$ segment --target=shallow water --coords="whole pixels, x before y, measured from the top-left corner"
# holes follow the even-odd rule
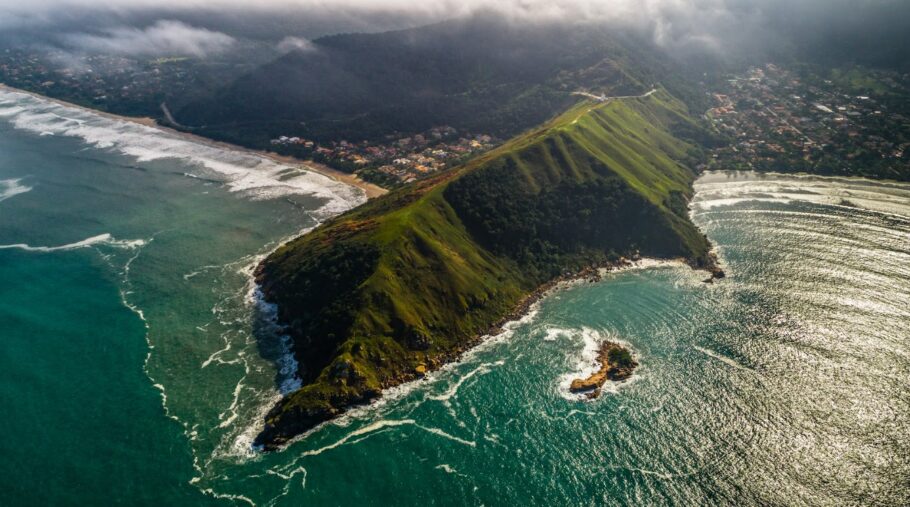
[[[280,453],[252,454],[248,445],[279,386],[294,387],[281,337],[270,332],[269,308],[257,305],[247,268],[282,240],[359,200],[361,196],[310,174],[305,185],[261,177],[261,171],[281,175],[283,170],[184,144],[167,159],[148,147],[185,141],[144,139],[157,133],[67,110],[53,113],[86,122],[55,130],[40,122],[60,122],[29,99],[0,95],[0,197],[0,259],[0,399],[8,409],[0,420],[0,499],[2,504],[129,504],[386,505],[612,504],[901,505],[910,499],[910,186],[853,180],[715,173],[699,179],[692,216],[716,244],[729,278],[704,285],[706,275],[669,262],[613,274],[597,284],[576,284],[542,301],[531,315],[427,380],[400,387],[379,403],[318,428]],[[568,382],[590,370],[597,341],[608,338],[627,342],[642,365],[634,379],[587,403],[567,393]]]

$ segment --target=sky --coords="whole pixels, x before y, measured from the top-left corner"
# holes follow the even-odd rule
[[[444,0],[261,0],[255,1],[227,0],[0,0],[0,36],[19,44],[42,44],[77,52],[108,52],[124,54],[180,54],[200,57],[227,52],[240,40],[269,41],[280,51],[308,48],[312,38],[339,32],[378,31],[409,27],[490,10],[519,23],[545,22],[602,23],[641,32],[672,53],[686,55],[691,53],[718,54],[763,50],[793,39],[798,44],[868,46],[870,50],[886,45],[910,45],[910,0]]]

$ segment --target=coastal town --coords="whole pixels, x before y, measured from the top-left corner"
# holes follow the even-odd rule
[[[770,63],[729,79],[724,90],[713,94],[715,106],[707,112],[706,118],[714,128],[731,142],[710,151],[710,159],[701,168],[774,170],[788,172],[803,171],[824,174],[855,174],[859,167],[869,176],[891,177],[910,168],[910,120],[904,99],[910,89],[910,79],[907,75],[862,69],[821,77],[810,71],[791,71]]]
[[[164,104],[168,97],[189,97],[198,89],[208,89],[201,77],[240,73],[242,69],[227,65],[218,66],[217,72],[199,68],[210,66],[192,58],[180,57],[143,59],[112,55],[74,55],[61,51],[41,51],[6,49],[0,52],[0,83],[106,111],[115,111],[123,115],[161,117],[169,112]],[[276,136],[268,141],[269,149],[278,153],[315,161],[344,172],[357,174],[361,179],[390,188],[415,181],[421,177],[456,165],[499,144],[501,140],[486,134],[461,131],[446,124],[412,135],[398,134],[372,141],[324,140],[318,141],[306,138],[299,133]]]
[[[60,50],[12,49],[8,48],[0,51],[0,82],[11,86],[109,112],[131,116],[160,116],[162,103],[177,97],[187,100],[222,81],[238,75],[248,67],[234,62],[210,61],[178,56],[146,58],[113,54],[75,54]]]
[[[857,67],[821,72],[808,65],[791,68],[771,63],[729,76],[709,88],[712,106],[704,115],[705,120],[724,140],[710,147],[698,169],[749,170],[816,173],[830,175],[860,174],[871,177],[901,179],[910,171],[910,81],[910,75],[887,70]],[[169,111],[201,90],[209,89],[212,81],[241,73],[243,65],[204,63],[184,57],[142,59],[115,55],[74,55],[58,50],[5,49],[0,54],[0,83],[123,115],[152,117],[179,128]],[[250,141],[255,147],[321,163],[387,188],[397,187],[456,165],[503,142],[492,136],[443,125],[418,133],[397,133],[370,140],[350,140],[311,135],[305,126],[284,133],[272,131]],[[606,97],[576,92],[601,102]]]
[[[485,151],[498,144],[499,140],[489,135],[461,132],[450,126],[440,126],[412,136],[389,136],[382,142],[351,142],[344,140],[321,143],[296,136],[281,136],[270,141],[275,151],[286,151],[292,149],[296,156],[309,157],[316,161],[345,172],[354,173],[368,181],[391,187],[412,182],[422,177],[456,165],[477,154]]]

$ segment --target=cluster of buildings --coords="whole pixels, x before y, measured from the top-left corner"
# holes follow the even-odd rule
[[[397,138],[391,136],[384,142],[372,142],[365,141],[354,143],[344,140],[321,143],[299,137],[283,136],[270,140],[274,147],[294,148],[294,152],[308,154],[315,160],[344,171],[357,173],[370,179],[393,183],[409,183],[424,175],[450,167],[462,161],[469,156],[487,150],[499,142],[491,136],[482,134],[459,133],[454,127],[440,126],[416,135]]]
[[[132,109],[147,107],[150,111],[130,110],[122,111],[137,114],[153,114],[157,108],[161,96],[182,86],[190,86],[190,62],[180,58],[149,60],[140,60],[113,55],[96,55],[78,56],[54,50],[41,52],[13,49],[5,49],[0,52],[0,81],[15,87],[36,91],[52,96],[102,108],[115,104],[133,104]]]
[[[876,168],[901,171],[910,170],[910,119],[902,105],[910,90],[908,77],[868,71],[860,85],[844,79],[837,82],[816,75],[808,71],[794,72],[769,64],[728,80],[725,89],[713,94],[715,105],[705,116],[720,133],[733,140],[731,144],[712,151],[709,167],[721,169],[808,170],[835,174],[848,172],[849,164],[867,164],[872,170]]]

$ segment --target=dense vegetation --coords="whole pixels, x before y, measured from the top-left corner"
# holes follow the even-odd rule
[[[682,92],[671,86],[682,72],[648,42],[593,26],[519,25],[488,14],[412,29],[375,34],[341,34],[314,40],[312,49],[293,52],[246,75],[211,97],[189,105],[176,113],[178,121],[203,135],[255,147],[268,147],[268,140],[282,135],[297,136],[322,142],[344,139],[351,141],[376,140],[394,132],[415,133],[440,125],[507,138],[544,121],[570,106],[575,100],[568,94],[581,86],[622,95],[646,90],[653,82],[662,82],[676,93]]]
[[[663,91],[649,97],[600,104],[582,103],[537,130],[525,134],[463,166],[373,200],[279,249],[260,266],[259,279],[266,297],[279,305],[280,315],[292,333],[305,387],[287,396],[268,414],[266,428],[257,441],[268,449],[342,411],[346,406],[378,396],[381,389],[413,378],[455,356],[515,309],[522,299],[556,275],[637,250],[647,256],[687,258],[695,267],[709,265],[708,242],[685,217],[685,202],[691,194],[692,172],[679,162],[690,156],[694,146],[670,133],[683,125],[695,128],[681,103]]]
[[[624,348],[612,348],[608,354],[609,363],[619,368],[629,368],[634,367],[635,362],[629,350]]]

